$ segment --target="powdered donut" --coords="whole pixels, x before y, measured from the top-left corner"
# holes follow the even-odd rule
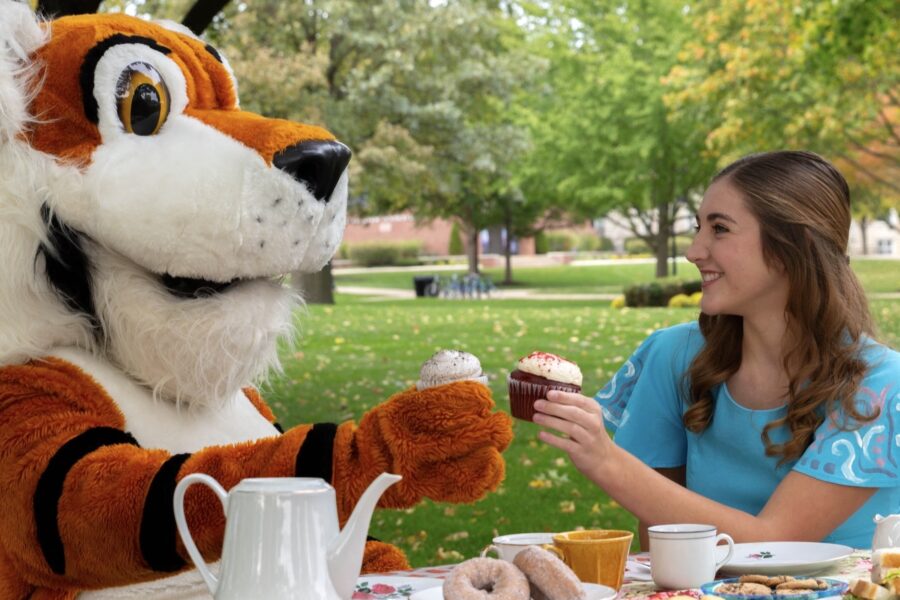
[[[445,580],[443,586],[443,595],[446,600],[529,600],[529,585],[525,575],[509,562],[491,558],[474,558],[463,562],[456,566]]]
[[[513,564],[523,572],[530,584],[531,596],[534,600],[584,600],[586,594],[580,581],[573,571],[554,554],[537,546],[529,546],[517,554],[514,559]]]

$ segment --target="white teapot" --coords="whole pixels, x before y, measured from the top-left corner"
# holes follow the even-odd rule
[[[334,488],[319,478],[272,478],[244,479],[227,493],[215,479],[204,474],[190,474],[180,481],[175,490],[174,505],[177,528],[191,558],[216,600],[245,600],[249,598],[264,598],[271,600],[349,600],[361,568],[364,546],[371,517],[378,500],[387,488],[401,479],[399,475],[382,473],[362,495],[343,530],[339,530]],[[184,512],[184,497],[188,487],[195,483],[201,483],[211,488],[221,501],[226,513],[226,525],[219,578],[210,572],[189,532]]]
[[[874,522],[876,526],[872,542],[872,550],[900,546],[900,514],[893,514],[886,516],[876,514],[874,518]]]

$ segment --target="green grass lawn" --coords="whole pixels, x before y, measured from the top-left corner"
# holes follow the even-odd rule
[[[519,357],[535,349],[558,353],[579,363],[584,373],[584,392],[591,394],[602,386],[643,339],[653,330],[696,318],[696,309],[609,309],[606,303],[513,300],[457,301],[426,299],[372,303],[361,298],[339,295],[334,306],[312,305],[298,314],[300,337],[296,349],[283,349],[285,373],[264,386],[265,395],[283,424],[358,419],[367,409],[415,382],[421,363],[439,348],[455,348],[470,351],[480,357],[499,409],[509,411],[504,380]],[[634,529],[635,520],[571,467],[562,453],[537,441],[537,426],[516,420],[514,441],[506,453],[507,477],[499,490],[474,505],[444,505],[427,501],[409,510],[376,512],[370,534],[403,547],[414,566],[452,562],[475,556],[497,533],[570,530],[579,526]],[[871,308],[888,344],[900,346],[900,301],[874,301]]]
[[[637,264],[623,261],[623,264],[592,266],[564,265],[548,267],[518,268],[513,270],[514,287],[534,288],[538,291],[584,293],[620,293],[626,285],[653,281],[655,277],[655,265],[651,263]],[[900,260],[853,259],[852,267],[869,293],[900,292]],[[428,272],[413,272],[401,270],[389,271],[375,270],[362,273],[342,273],[338,269],[335,273],[336,285],[412,289],[412,277],[416,275],[428,275]],[[678,278],[686,280],[698,280],[696,267],[688,263],[678,262]],[[483,270],[496,284],[503,280],[503,269],[496,268]],[[460,266],[458,270],[434,272],[442,276],[466,274],[465,266]]]

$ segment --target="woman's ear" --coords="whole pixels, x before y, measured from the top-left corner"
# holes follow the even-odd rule
[[[38,67],[31,62],[31,54],[45,43],[47,35],[40,25],[37,17],[26,3],[13,0],[0,0],[0,145],[17,136],[25,123],[29,120],[28,107],[32,90],[30,83]]]

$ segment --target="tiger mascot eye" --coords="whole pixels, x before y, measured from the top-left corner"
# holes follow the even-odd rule
[[[0,503],[0,599],[208,598],[176,532],[172,501],[174,487],[187,474],[205,472],[229,488],[245,477],[320,477],[336,488],[339,518],[345,520],[363,491],[383,471],[404,476],[381,497],[381,507],[410,507],[426,496],[439,501],[471,502],[498,486],[505,470],[501,454],[512,438],[509,417],[495,410],[489,389],[477,382],[458,382],[418,392],[412,387],[378,403],[356,423],[298,425],[283,431],[253,384],[278,365],[276,340],[290,334],[295,295],[280,283],[283,273],[319,271],[337,249],[345,222],[350,151],[323,128],[250,114],[240,109],[234,77],[223,55],[181,27],[119,15],[90,15],[40,22],[24,3],[0,0]],[[191,490],[186,501],[187,524],[206,559],[218,559],[225,518],[216,497],[205,490]],[[400,548],[370,540],[363,560],[365,573],[408,567]]]

